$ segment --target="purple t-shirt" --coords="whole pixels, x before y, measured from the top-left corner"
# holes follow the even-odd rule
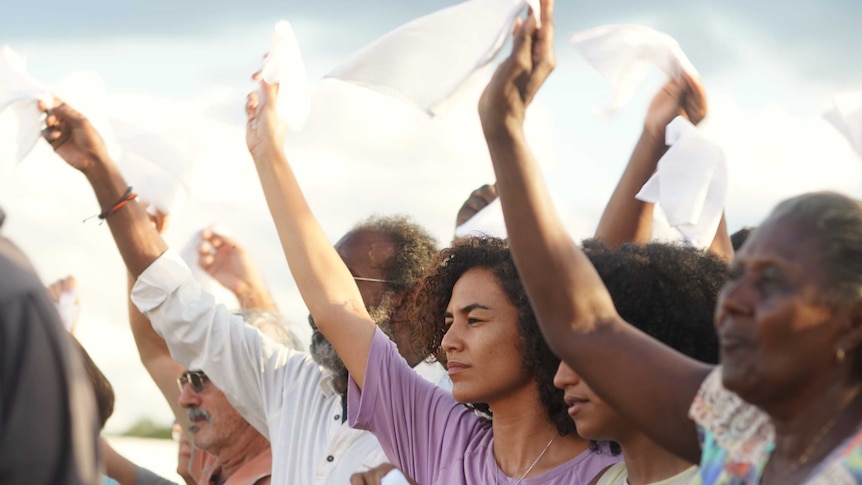
[[[378,439],[391,462],[421,484],[515,484],[517,479],[506,476],[497,466],[493,453],[494,438],[490,421],[477,416],[463,405],[454,400],[451,394],[433,385],[414,372],[399,354],[394,343],[377,328],[374,335],[366,367],[364,387],[361,391],[351,378],[348,391],[348,421],[351,427],[371,431]],[[606,452],[600,454],[586,451],[567,462],[543,474],[520,481],[523,485],[546,484],[586,485],[603,469],[620,460]]]

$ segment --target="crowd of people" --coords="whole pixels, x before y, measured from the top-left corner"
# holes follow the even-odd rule
[[[686,73],[670,80],[654,95],[640,138],[590,240],[573,242],[555,209],[522,129],[529,105],[555,67],[553,0],[541,0],[540,19],[531,12],[514,30],[512,50],[483,91],[478,110],[497,181],[472,193],[456,217],[458,226],[499,198],[508,238],[474,235],[456,237],[445,249],[409,216],[371,216],[331,244],[308,206],[283,148],[287,127],[275,109],[279,86],[254,75],[260,87],[246,99],[246,140],[290,270],[309,313],[313,336],[308,349],[287,329],[257,268],[239,240],[213,231],[203,232],[198,265],[237,297],[241,309],[227,309],[201,288],[185,261],[160,238],[168,216],[139,202],[112,160],[98,132],[82,114],[60,100],[46,112],[44,137],[59,157],[87,178],[128,271],[129,324],[141,361],[173,411],[179,431],[177,472],[189,484],[611,484],[616,485],[857,484],[862,476],[862,202],[834,192],[806,193],[781,202],[758,227],[730,235],[723,215],[709,247],[651,240],[654,204],[636,198],[666,151],[665,128],[680,115],[696,126],[707,114],[706,92],[698,79]],[[163,484],[168,481],[116,452],[98,435],[114,406],[113,389],[55,310],[68,280],[44,289],[21,251],[5,238],[0,242],[0,483]]]

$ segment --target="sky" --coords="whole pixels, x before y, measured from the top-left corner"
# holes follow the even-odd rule
[[[57,83],[71,71],[95,71],[104,81],[114,113],[127,117],[160,116],[195,140],[200,154],[186,202],[173,213],[166,239],[172,247],[182,248],[198,229],[217,222],[247,247],[260,266],[283,313],[306,339],[305,311],[286,266],[252,163],[244,147],[243,103],[277,20],[288,19],[294,27],[313,84],[312,113],[302,132],[289,134],[286,151],[315,214],[333,243],[356,222],[371,214],[408,213],[445,245],[451,238],[456,211],[472,190],[494,179],[475,109],[479,85],[444,117],[431,119],[404,103],[323,76],[363,45],[408,21],[458,2],[450,0],[348,0],[286,1],[168,0],[15,2],[1,0],[0,41],[26,56],[31,74],[49,84]],[[668,33],[678,41],[703,78],[711,108],[701,128],[725,149],[729,173],[728,222],[731,230],[758,223],[779,200],[803,191],[829,189],[862,196],[862,161],[845,139],[820,116],[835,94],[861,89],[862,63],[856,62],[862,39],[862,3],[850,0],[745,2],[741,1],[589,2],[571,0],[557,4],[557,66],[528,113],[527,133],[569,230],[577,238],[589,237],[640,133],[646,106],[663,79],[655,72],[629,105],[610,119],[595,114],[611,101],[611,86],[587,65],[567,42],[570,33],[608,23],[638,23]],[[138,360],[125,317],[124,269],[106,226],[80,220],[100,211],[85,181],[41,144],[18,167],[0,167],[0,204],[8,215],[2,231],[28,253],[45,283],[72,273],[79,281],[82,304],[79,338],[116,388],[117,404],[107,430],[121,431],[143,416],[169,424],[171,413]]]

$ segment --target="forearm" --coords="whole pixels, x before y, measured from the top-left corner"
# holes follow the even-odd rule
[[[605,242],[608,247],[615,248],[625,243],[647,244],[651,239],[654,204],[637,200],[635,196],[654,173],[659,160],[667,150],[666,146],[647,132],[643,130],[629,161],[601,217],[595,236]]]
[[[99,439],[99,444],[106,468],[105,474],[118,482],[122,485],[136,485],[137,467],[136,465],[115,451],[110,445],[105,438],[100,436]]]
[[[549,342],[560,342],[559,337],[573,332],[591,332],[598,322],[606,321],[616,316],[616,312],[600,278],[586,257],[569,236],[550,198],[542,176],[520,128],[506,128],[485,133],[497,179],[497,189],[500,195],[512,253],[518,267],[519,273]]]
[[[168,248],[148,219],[145,212],[136,200],[132,200],[107,218],[112,235],[129,272],[136,277]],[[94,191],[101,211],[110,208],[122,198],[128,186],[116,166],[109,160],[101,160],[88,169],[85,174]]]
[[[254,157],[262,187],[281,242],[285,257],[305,303],[314,318],[319,329],[332,343],[360,386],[364,379],[364,370],[374,328],[352,276],[345,264],[325,235],[310,209],[291,169],[282,153]]]
[[[239,284],[233,292],[243,310],[261,310],[274,313],[279,313],[268,288],[261,278],[255,277]]]
[[[185,369],[171,357],[167,344],[154,330],[148,318],[137,309],[131,299],[131,292],[136,280],[129,274],[127,280],[129,294],[128,303],[128,311],[130,328],[142,363],[150,376],[161,392],[176,419],[185,430],[190,424],[187,412],[179,404],[179,391],[176,385],[176,381]]]
[[[734,249],[728,232],[725,214],[723,213],[714,238],[708,250],[727,263],[732,263],[734,256]]]

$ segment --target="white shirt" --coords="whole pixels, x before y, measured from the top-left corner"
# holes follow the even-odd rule
[[[369,432],[351,429],[343,420],[341,396],[331,388],[331,376],[320,368],[307,353],[296,351],[275,343],[221,305],[216,305],[212,296],[202,291],[184,262],[173,251],[168,251],[151,264],[139,277],[132,291],[132,301],[150,320],[156,332],[164,338],[174,359],[187,368],[203,370],[248,422],[271,441],[273,468],[272,484],[347,484],[351,474],[388,462],[376,438]]]

